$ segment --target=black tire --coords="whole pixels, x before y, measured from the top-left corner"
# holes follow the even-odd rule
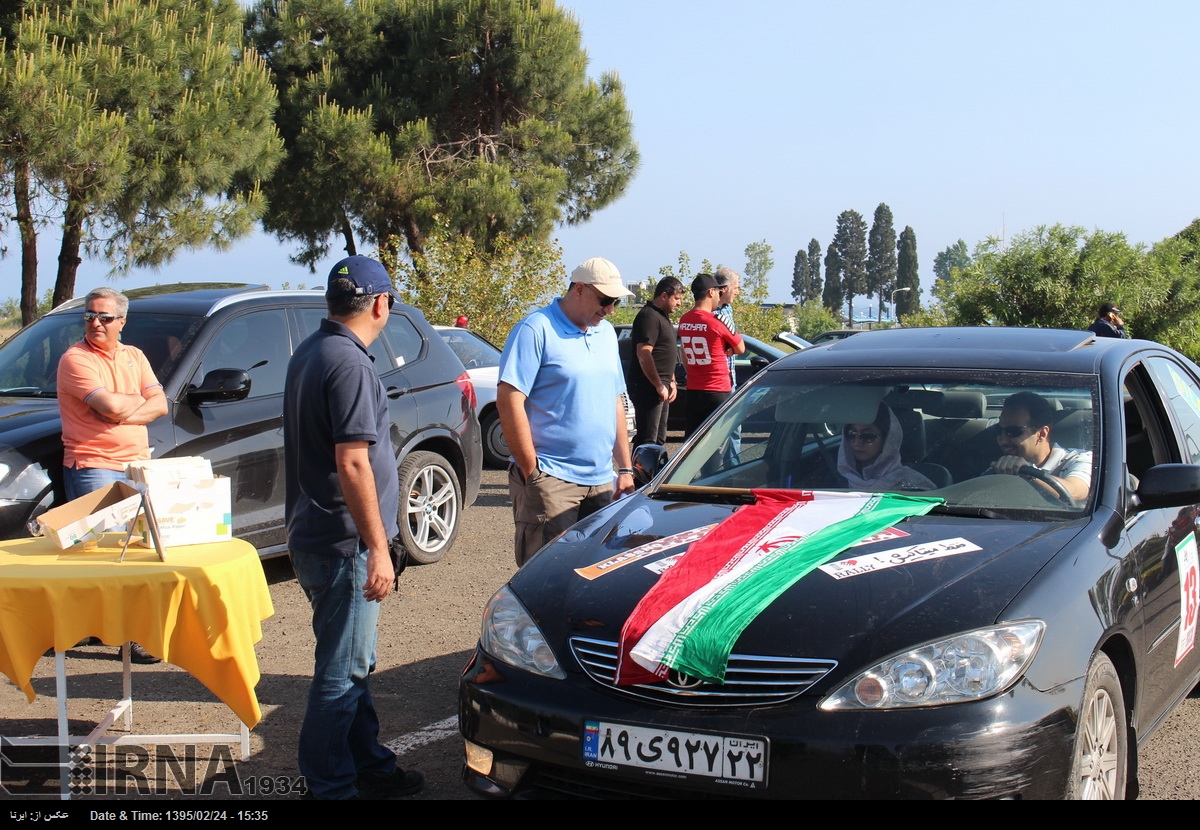
[[[492,407],[484,417],[481,423],[482,437],[483,435],[482,445],[485,463],[492,468],[503,469],[507,467],[511,453],[502,431],[498,411]]]
[[[1124,800],[1129,766],[1128,725],[1121,684],[1114,665],[1104,652],[1096,653],[1089,667],[1078,719],[1070,778],[1067,783],[1066,797],[1073,800]]]
[[[434,452],[418,451],[408,455],[399,466],[400,494],[400,537],[412,564],[429,564],[439,561],[453,545],[460,526],[462,503],[461,487],[454,470],[444,458]]]

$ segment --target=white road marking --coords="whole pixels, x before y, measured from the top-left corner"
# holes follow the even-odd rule
[[[385,746],[398,756],[424,745],[458,735],[458,717],[455,715],[433,724],[428,725],[400,737],[387,744]]]

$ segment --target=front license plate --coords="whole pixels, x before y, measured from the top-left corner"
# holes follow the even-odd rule
[[[769,742],[761,737],[690,732],[599,721],[585,721],[582,757],[588,766],[607,769],[636,768],[651,774],[674,778],[701,778],[712,783],[746,787],[761,787],[766,785],[769,748]]]

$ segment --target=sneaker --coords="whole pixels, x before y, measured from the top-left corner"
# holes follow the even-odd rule
[[[130,642],[130,658],[132,663],[144,665],[160,663],[162,659],[151,654],[142,647],[139,643]]]
[[[357,783],[359,790],[357,800],[389,800],[413,795],[422,791],[424,779],[421,773],[411,770],[407,771],[397,768],[388,776],[381,778],[360,778]]]

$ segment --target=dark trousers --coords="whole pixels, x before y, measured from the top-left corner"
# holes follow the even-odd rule
[[[631,437],[633,447],[645,444],[665,444],[667,440],[669,405],[661,399],[656,390],[650,389],[647,383],[643,389],[641,385],[629,389],[630,399],[634,407],[635,423],[635,435]]]
[[[686,438],[694,434],[707,418],[729,398],[731,393],[727,391],[722,392],[710,391],[687,390],[686,397]]]

